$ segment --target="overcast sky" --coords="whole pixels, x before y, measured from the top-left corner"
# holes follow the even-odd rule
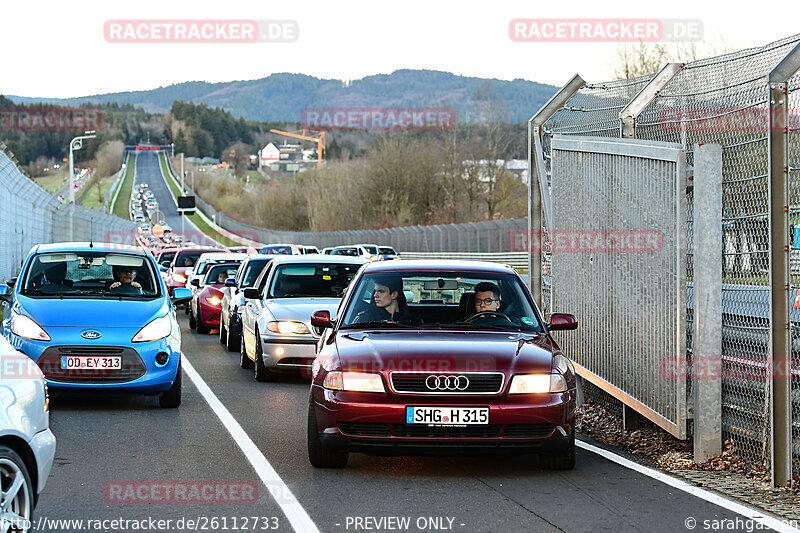
[[[0,39],[3,66],[0,72],[0,93],[35,97],[68,97],[110,92],[147,89],[193,80],[213,82],[262,78],[277,72],[301,73],[326,78],[353,79],[403,68],[444,70],[463,75],[505,79],[520,78],[562,86],[575,72],[591,83],[609,80],[618,45],[593,43],[518,43],[509,38],[508,21],[519,18],[596,18],[701,19],[706,37],[725,40],[737,49],[765,44],[800,32],[800,24],[795,16],[775,16],[775,11],[749,3],[749,10],[730,5],[725,8],[695,0],[663,2],[621,2],[579,1],[563,2],[443,0],[404,0],[397,2],[342,0],[271,1],[139,0],[132,2],[85,1],[44,3],[29,1],[4,3]],[[104,22],[121,19],[214,19],[295,20],[299,27],[299,38],[293,43],[179,44],[113,43],[103,37]]]

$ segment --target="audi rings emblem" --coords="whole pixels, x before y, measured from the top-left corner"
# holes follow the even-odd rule
[[[467,376],[461,375],[431,375],[426,378],[425,383],[429,390],[444,391],[463,391],[467,389],[469,385],[469,380]]]

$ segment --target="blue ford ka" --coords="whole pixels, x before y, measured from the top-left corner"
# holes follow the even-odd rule
[[[2,333],[12,345],[36,362],[43,372],[49,386],[53,389],[115,391],[159,396],[161,407],[178,407],[181,402],[181,335],[173,307],[192,298],[190,289],[176,289],[171,300],[153,258],[142,250],[130,246],[84,243],[62,243],[35,246],[25,260],[19,278],[8,281],[12,291],[0,298],[10,306],[2,323]]]

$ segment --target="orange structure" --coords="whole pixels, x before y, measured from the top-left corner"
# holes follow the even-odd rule
[[[271,132],[290,137],[316,142],[317,144],[317,168],[321,168],[321,162],[324,156],[325,146],[325,132],[319,132],[304,129],[299,132],[286,132],[275,129],[270,129]],[[306,133],[317,134],[313,136]]]

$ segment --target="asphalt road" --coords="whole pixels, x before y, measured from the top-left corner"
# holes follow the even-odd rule
[[[345,470],[318,470],[310,466],[306,453],[306,412],[309,383],[299,378],[273,383],[257,383],[251,372],[238,367],[238,354],[225,351],[215,334],[201,335],[189,330],[185,317],[179,313],[183,328],[183,353],[202,379],[257,447],[250,455],[263,454],[320,531],[433,531],[437,530],[471,532],[552,531],[687,531],[685,519],[707,520],[736,519],[738,515],[578,448],[576,469],[564,473],[539,470],[536,456],[509,457],[425,458],[412,457],[380,458],[354,454]],[[54,395],[51,404],[51,426],[58,440],[56,460],[35,515],[49,519],[173,519],[170,531],[225,531],[221,520],[212,528],[177,528],[177,520],[227,519],[227,530],[243,530],[244,517],[275,518],[245,529],[291,531],[292,527],[276,501],[287,502],[281,488],[265,486],[229,432],[184,371],[183,404],[179,409],[160,409],[156,398],[100,395]],[[257,487],[257,497],[233,502],[215,494],[209,503],[182,500],[163,503],[164,493],[135,493],[130,482],[137,480],[170,484],[207,480]],[[121,487],[128,498],[113,497],[110,487]],[[51,524],[49,531],[79,531],[73,523],[72,528],[59,529]],[[408,518],[408,524],[388,521],[389,517]],[[109,523],[103,531],[124,531]]]
[[[182,230],[182,217],[178,214],[176,204],[161,172],[158,153],[153,151],[142,151],[137,154],[134,182],[134,193],[140,183],[147,183],[150,189],[154,194],[154,198],[158,202],[159,210],[164,213],[166,225],[170,225],[174,233],[180,234]],[[183,227],[183,232],[186,242],[190,241],[202,245],[216,246],[217,243],[198,230],[196,226],[186,217]]]

